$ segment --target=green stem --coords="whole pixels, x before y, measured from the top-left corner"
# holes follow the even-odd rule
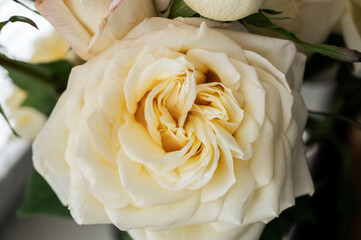
[[[6,69],[11,69],[16,71],[21,72],[34,78],[38,81],[46,85],[51,86],[49,79],[51,79],[53,74],[49,71],[47,71],[44,69],[37,68],[34,66],[29,65],[24,63],[20,61],[13,60],[9,58],[2,54],[0,54],[0,65],[4,67]]]
[[[351,119],[344,116],[333,113],[322,112],[309,110],[309,114],[316,115],[320,115],[328,117],[331,117],[341,121],[345,122],[358,129],[361,130],[361,123],[360,123],[356,121]]]
[[[10,122],[7,117],[0,103],[0,113],[4,118],[6,122],[15,136],[18,137],[20,137],[18,133],[14,130],[10,123]]]

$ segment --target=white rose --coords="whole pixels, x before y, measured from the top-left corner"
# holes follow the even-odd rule
[[[346,7],[341,19],[341,25],[342,31],[347,47],[360,51],[361,51],[361,0],[348,0],[346,6]],[[361,77],[361,63],[354,63],[354,71],[355,75]]]
[[[82,58],[87,60],[103,51],[111,45],[114,41],[123,37],[136,25],[146,18],[155,16],[155,12],[152,0],[103,0],[99,1],[85,0],[36,0],[36,7],[41,14],[57,29],[70,44],[76,53]]]
[[[184,0],[190,8],[191,8],[202,16],[211,19],[222,21],[232,21],[240,19],[257,12],[265,1],[266,0],[221,0],[223,1],[217,0]],[[155,0],[158,1],[165,1],[163,0]]]
[[[81,66],[74,68],[70,76],[68,88],[61,97],[47,123],[33,145],[35,167],[51,185],[64,205],[68,205],[72,215],[79,224],[112,223],[122,230],[129,230],[134,239],[176,239],[180,240],[239,239],[257,239],[265,223],[278,216],[281,211],[294,204],[294,197],[313,192],[313,185],[305,158],[302,138],[307,112],[299,91],[302,79],[305,56],[297,52],[294,44],[288,41],[259,36],[239,31],[240,25],[227,25],[199,19],[176,19],[152,18],[143,22],[133,29],[126,37],[98,56]]]
[[[269,0],[261,7],[264,9],[270,9],[280,11],[282,11],[282,14],[276,15],[269,15],[272,21],[278,25],[290,31],[295,32],[296,36],[302,40],[311,43],[321,43],[325,41],[337,22],[343,10],[345,0]],[[271,18],[278,18],[280,17],[288,17],[289,19],[276,20]]]
[[[43,63],[61,60],[67,60],[71,62],[76,62],[78,59],[74,52],[70,48],[68,43],[57,31],[53,31],[50,35],[44,38],[39,39],[35,44],[35,51],[30,61],[32,63]]]
[[[11,96],[6,100],[5,104],[6,112],[7,116],[10,121],[12,126],[19,135],[23,138],[29,140],[34,140],[37,135],[46,122],[46,116],[37,110],[33,108],[26,106],[22,106],[23,101],[26,99],[27,93],[14,85]]]

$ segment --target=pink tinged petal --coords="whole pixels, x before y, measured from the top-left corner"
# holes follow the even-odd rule
[[[94,55],[87,53],[87,46],[91,39],[91,35],[78,19],[73,14],[64,1],[44,0],[38,0],[35,5],[39,12],[55,27],[70,44],[74,50],[81,58],[85,59],[89,59]]]
[[[92,36],[96,32],[97,32],[99,24],[102,20],[109,12],[109,7],[112,1],[113,0],[104,0],[100,1],[88,0],[62,0],[72,14]]]
[[[82,180],[75,174],[71,174],[71,187],[69,197],[69,209],[75,221],[79,224],[107,224],[111,222],[105,211],[104,205],[100,202],[92,195],[86,190],[86,186],[83,185]]]
[[[105,17],[98,21],[97,25],[97,29],[94,33],[88,47],[88,51],[96,55],[103,51],[113,43],[117,40],[121,39],[135,26],[147,18],[156,16],[156,15],[152,0],[114,0],[110,5],[108,4],[105,6],[109,6],[109,11]]]

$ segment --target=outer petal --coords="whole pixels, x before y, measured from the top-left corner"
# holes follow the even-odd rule
[[[262,8],[265,9],[271,9],[283,12],[277,17],[286,17],[290,19],[273,20],[277,25],[281,26],[290,31],[295,32],[298,37],[304,41],[312,43],[321,43],[326,40],[326,39],[337,22],[342,12],[345,0],[272,0],[270,1],[266,1]],[[275,35],[269,31],[265,31],[263,35]],[[253,29],[258,33],[259,29]]]
[[[36,7],[39,11],[63,36],[69,43],[77,54],[82,58],[87,60],[98,54],[110,46],[113,42],[122,38],[132,28],[137,24],[146,18],[156,16],[152,0],[105,0],[99,1],[85,0],[81,1],[77,0],[37,0]]]
[[[345,10],[341,19],[341,24],[342,32],[344,36],[346,43],[347,47],[360,51],[361,51],[361,1],[356,1],[354,2],[351,0],[347,2]],[[361,63],[354,63],[354,68],[355,66],[354,72],[357,76],[361,77]],[[359,2],[359,5],[355,4]]]
[[[153,231],[141,229],[137,229],[129,231],[129,234],[136,240],[166,240],[170,239],[185,240],[235,240],[233,239],[241,240],[245,240],[258,239],[260,236],[264,227],[264,223],[260,222],[260,223],[253,224],[242,227],[237,226],[232,224],[223,224],[219,223],[209,224],[203,224],[184,227],[176,228],[164,231]]]
[[[264,2],[264,0],[221,0],[223,1],[215,0],[184,0],[193,10],[197,12],[201,15],[208,18],[221,21],[233,21],[247,16],[258,11]]]

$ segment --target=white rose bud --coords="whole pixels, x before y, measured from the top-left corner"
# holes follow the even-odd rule
[[[346,6],[345,10],[341,19],[341,25],[342,31],[347,47],[360,51],[361,51],[361,0],[348,0]],[[354,63],[354,72],[356,76],[361,77],[361,63]]]
[[[116,40],[120,39],[126,35],[134,26],[148,17],[152,17],[156,15],[152,0],[101,0],[95,1],[87,0],[83,1],[79,0],[36,0],[36,7],[41,14],[57,29],[70,44],[76,53],[82,58],[87,60],[103,51],[107,48]]]
[[[257,12],[265,1],[266,0],[184,0],[187,4],[191,8],[202,16],[211,19],[222,21],[232,21],[240,19]],[[160,1],[165,1],[163,0],[157,0]]]
[[[80,224],[112,223],[122,230],[128,230],[136,240],[170,239],[185,240],[253,240],[259,237],[265,224],[294,204],[296,196],[313,193],[313,185],[305,157],[302,139],[307,113],[303,100],[299,92],[302,82],[305,56],[297,52],[294,44],[288,41],[255,35],[240,31],[243,26],[217,23],[200,19],[177,19],[153,18],[144,21],[133,29],[125,38],[83,65],[74,68],[70,76],[68,88],[61,97],[47,123],[33,145],[35,168],[51,185],[63,204],[68,206],[74,219]]]
[[[67,60],[71,62],[75,62],[78,60],[76,54],[71,49],[68,43],[57,31],[53,31],[50,35],[44,38],[39,39],[35,44],[35,51],[33,55],[30,60],[31,63],[43,63],[61,60]]]
[[[269,16],[274,23],[290,31],[295,33],[297,37],[304,41],[311,43],[321,43],[325,41],[331,32],[340,17],[344,7],[345,0],[269,0],[261,7],[264,9],[269,9],[283,12],[278,15],[271,15]],[[271,18],[281,18],[286,17],[290,19],[275,20]]]
[[[25,91],[15,86],[14,86],[12,94],[7,100],[4,107],[7,109],[7,116],[10,121],[12,126],[19,135],[23,138],[29,140],[34,140],[37,135],[46,122],[46,116],[37,110],[28,106],[22,106],[23,101],[25,100],[27,95]]]

